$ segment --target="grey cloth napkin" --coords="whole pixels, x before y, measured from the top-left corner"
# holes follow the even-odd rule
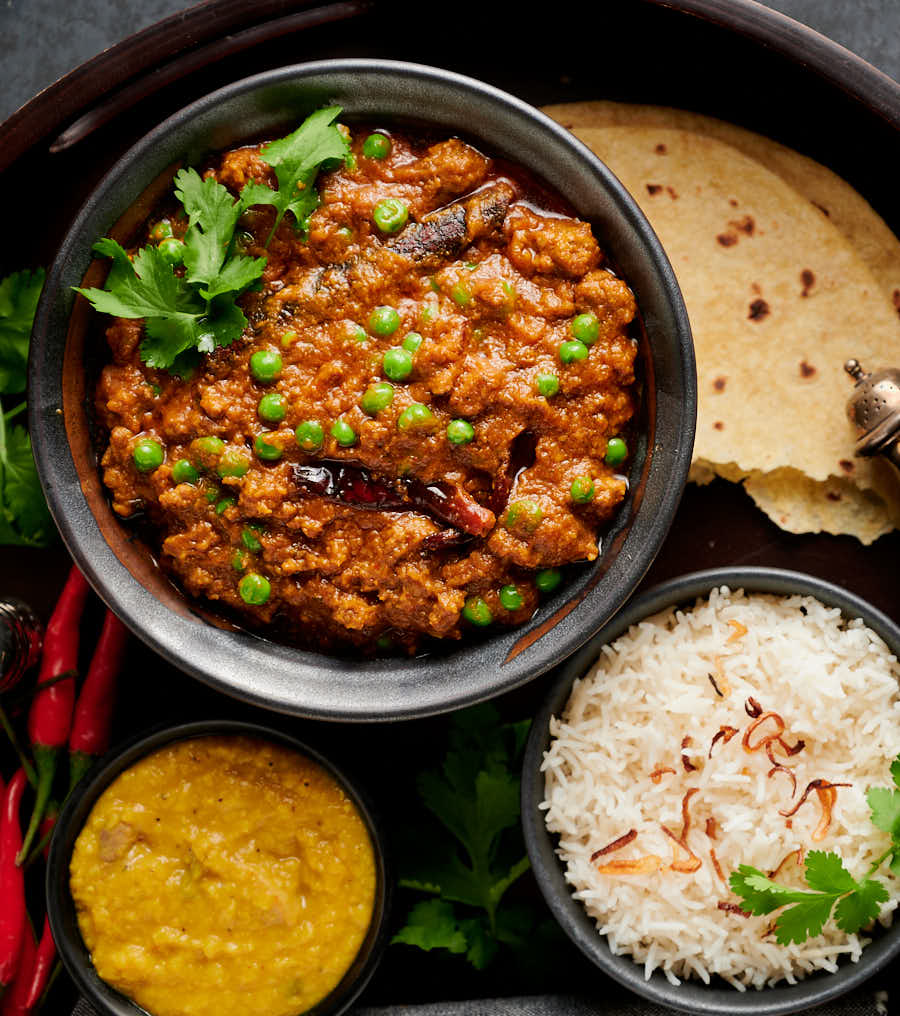
[[[645,1003],[636,997],[608,1002],[569,995],[544,995],[443,1002],[420,1005],[396,1005],[384,1007],[360,1007],[352,1010],[352,1016],[599,1016],[671,1016],[672,1010]],[[808,1011],[816,1016],[885,1016],[897,1010],[892,1008],[886,992],[860,990],[837,1002]],[[97,1012],[82,998],[75,1007],[72,1016],[98,1016]]]

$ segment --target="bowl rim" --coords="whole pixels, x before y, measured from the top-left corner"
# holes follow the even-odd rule
[[[72,556],[102,598],[137,636],[171,663],[218,690],[266,708],[321,719],[370,722],[432,715],[487,699],[534,679],[579,646],[626,601],[649,567],[674,518],[690,465],[697,404],[696,372],[689,323],[674,273],[659,241],[633,199],[604,164],[564,128],[522,100],[481,81],[422,64],[372,59],[337,59],[290,65],[238,80],[199,99],[170,116],[121,157],[92,192],[70,226],[49,271],[35,321],[29,367],[29,421],[40,479],[53,517]],[[248,633],[209,633],[197,620],[176,614],[136,580],[116,557],[88,506],[58,407],[62,404],[62,367],[49,371],[37,367],[53,360],[47,351],[72,312],[72,294],[62,291],[61,278],[79,256],[77,247],[94,216],[99,216],[112,189],[129,175],[147,152],[179,129],[192,130],[206,111],[258,89],[340,74],[358,75],[361,86],[380,77],[410,83],[485,102],[498,123],[503,116],[540,131],[555,159],[570,159],[601,188],[623,231],[620,253],[630,249],[647,264],[647,295],[652,288],[669,315],[671,328],[661,349],[678,369],[669,391],[658,393],[657,421],[669,421],[673,434],[650,450],[656,461],[667,459],[668,483],[660,483],[640,522],[641,539],[624,539],[626,553],[616,553],[613,583],[600,571],[590,597],[586,589],[587,577],[566,587],[576,605],[556,626],[515,655],[511,650],[566,602],[560,593],[544,602],[538,615],[525,625],[492,635],[493,659],[478,660],[481,644],[463,640],[450,654],[456,668],[453,682],[437,675],[428,684],[414,679],[436,664],[442,675],[448,658],[351,660],[353,669],[371,679],[363,694],[346,694],[336,703],[329,691],[299,700],[288,675],[300,686],[303,675],[316,675],[347,661],[282,645]],[[233,662],[237,651],[247,660],[239,676]],[[259,689],[259,673],[278,677]],[[629,516],[623,508],[612,525],[623,525]]]
[[[647,981],[642,967],[628,955],[614,955],[581,904],[572,897],[555,850],[556,837],[549,833],[538,805],[543,799],[544,781],[539,769],[550,741],[549,720],[564,707],[575,679],[584,675],[597,658],[601,647],[622,635],[631,625],[672,606],[689,605],[720,585],[755,593],[811,595],[830,606],[838,606],[846,617],[859,617],[883,639],[895,656],[900,655],[900,627],[884,613],[844,587],[805,573],[772,567],[724,566],[676,576],[655,586],[635,599],[563,665],[534,719],[523,756],[521,806],[524,839],[538,886],[555,919],[574,944],[604,973],[643,998],[684,1012],[706,1016],[777,1016],[827,1002],[859,986],[900,954],[900,920],[864,948],[859,961],[842,963],[835,973],[820,971],[794,984],[741,992],[729,987],[708,986],[690,979],[676,987],[657,969]]]
[[[113,747],[95,763],[68,796],[57,818],[49,848],[45,881],[48,920],[60,958],[79,990],[100,1012],[116,1016],[147,1016],[139,1004],[98,977],[78,928],[75,907],[69,887],[69,864],[74,844],[99,797],[124,771],[154,752],[176,742],[210,736],[238,736],[267,741],[289,748],[314,762],[329,774],[352,802],[363,821],[372,844],[376,875],[375,897],[369,927],[357,953],[341,980],[320,1002],[297,1016],[338,1016],[351,1006],[371,979],[387,945],[394,884],[393,871],[384,825],[367,792],[348,776],[343,769],[314,748],[283,731],[260,723],[223,719],[158,726],[142,732]]]

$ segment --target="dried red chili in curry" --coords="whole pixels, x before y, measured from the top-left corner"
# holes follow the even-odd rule
[[[262,205],[245,212],[239,224],[242,252],[268,258],[260,289],[239,298],[249,323],[241,339],[210,354],[187,380],[148,367],[139,356],[143,322],[117,318],[106,333],[113,354],[96,387],[96,409],[110,436],[102,460],[104,480],[120,517],[146,514],[158,534],[162,561],[190,594],[234,608],[257,625],[277,626],[286,636],[325,647],[343,643],[416,646],[423,637],[456,638],[473,625],[523,623],[538,605],[541,571],[598,556],[598,532],[625,498],[623,431],[634,412],[634,295],[607,265],[588,224],[564,214],[564,205],[508,163],[494,161],[456,138],[429,143],[393,132],[375,146],[367,129],[353,128],[349,165],[319,175],[320,204],[305,240],[285,218],[266,247],[275,211]],[[249,179],[275,186],[274,173],[253,145],[227,152],[207,171],[236,195]],[[146,239],[183,235],[186,222],[147,222]]]

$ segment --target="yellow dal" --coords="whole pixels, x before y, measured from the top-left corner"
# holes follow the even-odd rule
[[[100,977],[156,1016],[291,1016],[309,1009],[337,985],[357,954],[371,920],[376,879],[373,847],[360,815],[330,775],[312,761],[284,747],[242,737],[204,737],[171,745],[146,758],[117,778],[98,800],[75,844],[69,873],[80,929]]]

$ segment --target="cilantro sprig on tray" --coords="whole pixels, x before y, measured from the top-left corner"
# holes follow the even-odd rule
[[[43,495],[34,462],[30,437],[24,427],[13,422],[21,417],[26,407],[25,401],[21,401],[8,411],[0,403],[0,545],[46,546],[52,540],[53,526]],[[25,390],[28,349],[34,316],[44,281],[44,271],[40,269],[34,271],[20,271],[0,280],[0,395],[19,394]]]
[[[506,891],[530,868],[520,830],[520,793],[519,760],[530,722],[503,724],[495,708],[486,704],[457,713],[451,718],[447,752],[439,769],[421,771],[417,779],[418,795],[439,826],[418,823],[406,849],[399,885],[427,894],[432,898],[414,904],[392,942],[417,947],[424,950],[441,949],[464,956],[477,970],[488,966],[502,946],[517,950],[527,949],[541,917],[527,904],[505,902]]]
[[[241,215],[253,205],[273,205],[277,211],[267,245],[285,214],[290,211],[300,234],[307,234],[309,217],[320,202],[313,185],[321,168],[347,156],[350,146],[335,121],[342,109],[331,107],[313,113],[291,135],[262,147],[261,158],[274,168],[279,185],[277,190],[256,182],[248,182],[237,199],[221,184],[210,178],[202,179],[195,169],[181,169],[175,177],[175,194],[189,218],[183,241],[182,272],[159,247],[150,243],[130,256],[118,242],[106,237],[95,243],[93,252],[113,260],[104,288],[75,288],[100,312],[127,319],[145,319],[145,335],[140,347],[141,358],[148,366],[184,376],[196,366],[199,354],[209,353],[238,339],[248,323],[236,300],[261,278],[267,259],[235,252],[235,231]]]
[[[833,852],[811,851],[805,861],[805,880],[809,890],[790,888],[777,884],[755,867],[741,864],[729,879],[730,888],[740,897],[742,909],[753,915],[766,915],[782,909],[776,924],[776,940],[783,945],[800,942],[820,934],[832,914],[839,928],[848,933],[856,933],[878,917],[880,905],[889,899],[888,891],[882,883],[872,877],[887,860],[893,875],[900,876],[900,755],[890,767],[894,788],[869,788],[866,797],[873,824],[891,836],[891,845],[871,864],[864,877],[857,879],[846,869],[840,856]]]

